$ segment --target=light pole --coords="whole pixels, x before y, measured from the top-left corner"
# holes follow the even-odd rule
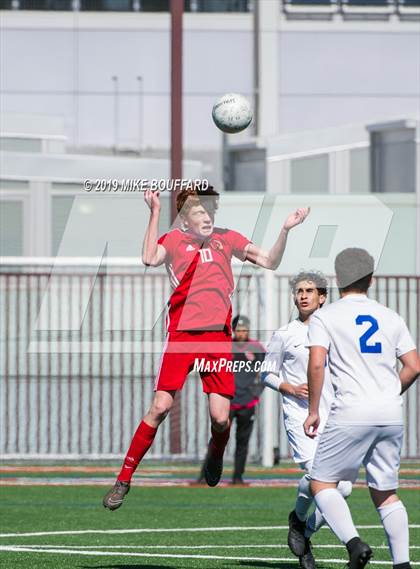
[[[114,154],[116,154],[118,149],[118,126],[119,120],[118,97],[119,93],[118,76],[114,75],[111,78],[113,82],[114,103],[113,108],[114,106],[114,110],[113,136],[114,140],[113,149]]]
[[[137,76],[138,86],[138,98],[139,110],[138,108],[139,124],[138,143],[139,155],[142,151],[143,141],[143,122],[144,118],[143,107],[143,76]]]
[[[183,42],[183,22],[184,0],[170,0],[171,20],[171,179],[182,179],[183,142],[182,121],[182,64],[183,56],[182,52]],[[178,396],[175,400],[170,417],[171,430],[170,441],[170,448],[171,454],[178,454],[182,452],[181,435],[181,400]],[[177,215],[176,202],[176,192],[170,192],[171,196],[171,223],[173,223]]]

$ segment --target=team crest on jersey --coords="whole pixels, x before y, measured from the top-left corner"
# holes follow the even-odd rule
[[[216,250],[219,251],[223,250],[223,246],[222,242],[216,239],[212,239],[209,244],[210,244],[211,247]]]

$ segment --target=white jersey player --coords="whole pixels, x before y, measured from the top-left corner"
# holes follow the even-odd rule
[[[323,274],[315,271],[302,271],[290,281],[294,301],[299,313],[298,318],[275,332],[271,340],[265,359],[275,371],[263,375],[263,383],[282,394],[284,423],[294,460],[306,473],[299,483],[298,494],[294,510],[289,514],[289,527],[288,544],[293,553],[299,557],[300,565],[303,569],[315,568],[315,563],[311,551],[310,536],[323,525],[324,520],[318,509],[308,518],[308,512],[313,500],[310,490],[310,473],[318,439],[310,438],[305,435],[303,425],[308,413],[308,395],[307,372],[309,353],[307,346],[308,325],[312,314],[325,303],[327,296],[327,281]],[[329,380],[328,366],[325,370],[325,380],[320,403],[321,431],[326,422],[334,395],[332,385]],[[347,482],[340,482],[339,489],[346,498],[351,492],[351,484]]]
[[[308,370],[309,390],[309,414],[304,426],[306,434],[310,437],[316,436],[321,420],[319,409],[324,375],[324,361],[328,353],[331,377],[336,393],[328,419],[318,445],[311,473],[311,489],[318,507],[330,527],[348,549],[350,569],[362,569],[373,555],[370,547],[362,542],[354,526],[349,508],[336,487],[341,479],[355,481],[361,464],[365,466],[367,484],[383,525],[388,541],[394,569],[410,569],[408,523],[406,510],[396,493],[401,448],[403,436],[402,393],[413,383],[420,373],[420,360],[413,340],[403,319],[396,313],[375,301],[368,298],[366,294],[372,279],[374,260],[365,250],[353,248],[342,251],[336,258],[335,267],[341,299],[314,313],[309,326],[308,342],[310,357]],[[401,362],[402,368],[399,375],[396,368],[397,357]]]

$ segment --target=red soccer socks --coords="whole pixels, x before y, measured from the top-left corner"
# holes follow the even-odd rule
[[[152,444],[158,429],[153,427],[142,421],[136,431],[133,438],[127,453],[122,467],[117,479],[123,482],[130,482],[133,475],[138,465]]]
[[[212,426],[211,431],[211,435],[212,435],[210,443],[209,450],[212,456],[216,458],[222,458],[227,444],[229,439],[230,433],[230,425],[225,431],[221,432],[216,431]]]

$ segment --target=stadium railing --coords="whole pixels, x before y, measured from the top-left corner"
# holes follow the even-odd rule
[[[62,11],[96,11],[101,12],[105,11],[124,12],[168,12],[170,9],[170,0],[0,0],[0,9]],[[250,0],[185,0],[184,9],[187,12],[246,12],[250,11],[251,4]]]
[[[124,453],[141,418],[150,404],[165,334],[164,309],[170,291],[166,274],[160,269],[147,270],[131,259],[110,261],[99,268],[99,259],[45,259],[3,258],[0,268],[1,381],[0,386],[0,454],[9,459],[96,459],[119,458]],[[250,317],[253,337],[267,343],[274,330],[295,316],[286,276],[237,265],[234,269],[237,285],[233,301],[234,313],[240,312]],[[154,459],[200,459],[204,454],[209,434],[209,425],[206,402],[198,375],[192,374],[187,381],[174,414],[165,421],[148,456]],[[381,275],[376,277],[370,296],[398,311],[405,319],[419,345],[420,276]],[[280,399],[274,392],[266,393],[258,411],[256,425],[250,445],[250,460],[272,464],[273,448],[279,448],[281,458],[288,458],[289,452],[282,423]],[[403,458],[420,458],[420,385],[411,388],[404,398],[406,433],[403,451]],[[330,299],[337,299],[337,289],[331,288]],[[233,436],[228,449],[228,458],[232,458]]]
[[[393,13],[400,14],[418,14],[420,10],[420,0],[279,0],[279,6],[287,13],[311,13],[315,15],[320,13],[343,14],[362,13],[384,15]],[[150,12],[169,12],[170,4],[169,0],[0,0],[0,9],[15,10],[83,11]],[[251,12],[253,8],[253,0],[185,0],[185,12]]]
[[[305,18],[305,17],[312,18],[323,14],[328,16],[339,15],[350,18],[352,17],[359,18],[365,16],[373,19],[378,18],[382,19],[394,14],[402,17],[407,16],[411,16],[415,17],[420,16],[420,0],[283,0],[283,12],[287,15]]]

